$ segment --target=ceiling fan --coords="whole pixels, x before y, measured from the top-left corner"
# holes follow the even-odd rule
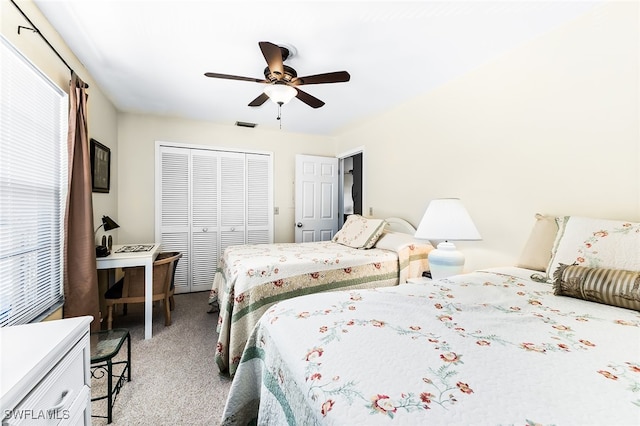
[[[208,77],[246,81],[268,84],[263,93],[248,104],[248,106],[255,107],[260,106],[270,98],[280,106],[295,97],[313,108],[322,107],[325,103],[319,99],[303,91],[299,87],[303,85],[320,84],[346,82],[350,80],[350,74],[345,71],[340,71],[320,74],[302,77],[298,77],[295,69],[282,63],[291,55],[290,48],[263,41],[258,43],[268,66],[264,70],[264,79],[246,77],[208,72],[204,75]]]

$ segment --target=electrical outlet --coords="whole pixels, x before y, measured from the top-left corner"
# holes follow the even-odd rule
[[[371,207],[369,207],[369,216],[373,216],[373,208]]]
[[[274,207],[274,215],[278,215],[279,213],[279,207]]]

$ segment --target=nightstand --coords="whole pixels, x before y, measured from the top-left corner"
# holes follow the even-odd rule
[[[432,280],[431,278],[423,277],[417,277],[413,278],[409,278],[407,281],[407,283],[416,284],[429,284],[433,281]]]

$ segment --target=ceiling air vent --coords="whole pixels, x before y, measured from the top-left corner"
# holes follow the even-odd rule
[[[244,122],[240,121],[236,121],[235,125],[239,127],[241,127],[254,128],[256,125],[256,123]]]

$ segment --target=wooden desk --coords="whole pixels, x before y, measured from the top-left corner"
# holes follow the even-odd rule
[[[153,274],[153,263],[159,252],[160,248],[160,244],[153,244],[152,250],[141,252],[134,252],[118,253],[117,251],[123,247],[128,246],[143,245],[141,244],[126,244],[124,245],[114,245],[109,256],[96,259],[97,269],[107,269],[128,267],[141,266],[145,266],[145,339],[152,339],[152,296]]]

